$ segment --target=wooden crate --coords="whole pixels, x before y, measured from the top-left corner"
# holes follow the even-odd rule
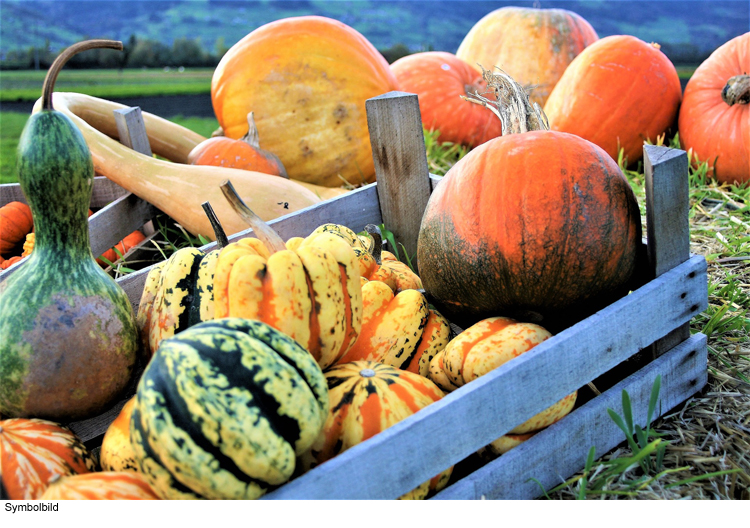
[[[479,379],[456,390],[438,402],[266,495],[264,499],[394,499],[450,466],[467,460],[479,449],[577,389],[583,394],[589,381],[606,390],[595,397],[583,398],[569,415],[497,459],[455,479],[435,499],[534,498],[543,491],[533,478],[548,490],[582,468],[590,446],[601,456],[625,439],[606,412],[609,407],[622,414],[620,395],[624,388],[631,396],[635,422],[645,426],[648,397],[657,374],[662,376],[658,413],[659,417],[703,388],[707,381],[707,348],[705,335],[688,333],[689,320],[707,307],[706,259],[689,254],[687,155],[682,151],[662,147],[644,146],[647,200],[647,268],[640,271],[646,278],[638,289]],[[282,238],[307,235],[320,224],[333,221],[359,231],[367,224],[385,224],[414,256],[420,220],[431,191],[442,179],[428,173],[417,96],[395,91],[367,101],[367,116],[378,182],[270,222]],[[132,195],[125,195],[90,219],[93,248],[106,248],[154,216],[155,209]],[[135,379],[125,398],[101,416],[69,425],[90,447],[98,444],[106,428],[135,389]],[[136,310],[148,268],[118,279]],[[114,226],[115,234],[107,233],[106,243],[95,237],[106,235],[93,225]],[[230,241],[253,235],[249,229],[229,237]]]

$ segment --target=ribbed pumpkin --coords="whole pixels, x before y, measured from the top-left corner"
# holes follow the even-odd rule
[[[513,7],[504,7],[488,13],[472,27],[461,43],[456,53],[457,57],[476,68],[484,67],[489,70],[499,67],[531,92],[531,100],[542,106],[571,61],[599,37],[588,22],[576,13],[561,9],[544,9]]]
[[[422,123],[427,130],[439,130],[438,141],[449,142],[470,146],[477,146],[493,138],[501,135],[501,124],[491,113],[462,99],[461,96],[470,93],[485,93],[488,88],[481,75],[473,66],[451,53],[439,51],[412,53],[391,63],[391,68],[399,84],[400,90],[418,95]]]
[[[602,39],[588,47],[570,64],[550,95],[544,107],[552,130],[572,133],[590,141],[604,149],[614,160],[618,160],[618,152],[621,147],[629,163],[634,163],[641,159],[644,142],[649,139],[653,141],[667,130],[675,121],[682,96],[681,86],[675,67],[656,44],[649,44],[635,37],[627,35],[613,35]]]
[[[516,82],[500,73],[491,82],[515,94],[498,103],[498,112],[505,115],[503,135],[478,147],[451,168],[430,197],[421,224],[417,248],[421,279],[435,306],[451,321],[465,327],[489,316],[504,315],[532,322],[541,322],[553,332],[584,317],[626,292],[636,266],[641,229],[639,208],[631,187],[615,162],[599,146],[570,134],[532,128],[544,123]],[[513,129],[533,131],[513,134]]]
[[[238,140],[221,136],[212,137],[198,144],[188,155],[188,163],[195,165],[211,165],[255,171],[288,178],[286,171],[280,159],[274,154],[260,147],[259,136],[254,120],[254,113],[250,112],[247,117],[248,125],[248,132]]]
[[[0,421],[0,479],[6,492],[11,500],[31,500],[40,499],[52,476],[85,473],[96,470],[96,462],[78,437],[69,430],[55,423],[38,419],[17,418]]]
[[[30,207],[25,203],[14,201],[0,207],[0,254],[6,255],[15,248],[18,244],[24,240],[26,236],[33,229],[33,220]]]
[[[103,439],[99,456],[102,470],[107,471],[138,471],[138,465],[130,440],[130,423],[133,407],[135,403],[135,397],[132,397],[124,406],[115,420],[111,423],[106,432]]]
[[[310,447],[324,424],[328,410],[328,393],[322,372],[310,354],[289,337],[262,322],[236,318],[229,318],[198,324],[163,342],[147,367],[139,384],[131,420],[131,440],[141,471],[160,498],[250,499],[260,497],[272,486],[281,484],[291,477],[295,467],[295,457]]]
[[[325,375],[329,391],[329,412],[323,429],[311,448],[302,457],[304,468],[311,468],[328,460],[379,433],[443,397],[442,391],[429,380],[419,375],[376,362],[356,361],[332,367]],[[446,485],[452,472],[452,466],[400,498],[424,499],[430,491],[438,491]]]
[[[95,260],[102,266],[106,267],[115,262],[127,253],[132,248],[143,242],[146,238],[144,234],[139,230],[135,230],[124,238],[114,247],[108,250]]]
[[[696,69],[685,88],[683,101],[679,113],[679,133],[684,149],[690,149],[702,161],[708,161],[713,167],[716,180],[728,183],[750,181],[750,31],[733,39],[719,47]]]
[[[442,390],[451,391],[473,381],[528,351],[551,336],[550,332],[536,324],[520,322],[506,317],[493,317],[481,321],[471,326],[452,340],[448,344],[431,362],[429,371],[430,377]],[[507,434],[485,447],[484,451],[495,455],[499,455],[529,438],[533,434],[562,418],[572,410],[577,395],[576,391],[513,429]]]
[[[412,289],[403,291],[394,296],[392,290],[381,281],[369,281],[362,286],[363,306],[362,328],[359,336],[353,347],[338,360],[339,364],[361,360],[376,361],[425,376],[428,375],[430,360],[448,344],[451,332],[448,321],[437,311],[430,309],[427,301],[422,293]]]
[[[254,111],[256,123],[265,148],[279,156],[291,178],[330,187],[340,187],[345,180],[353,184],[375,181],[375,174],[366,119],[365,100],[398,89],[397,83],[385,59],[367,39],[354,29],[338,21],[318,16],[302,16],[281,19],[264,25],[254,30],[229,49],[216,68],[212,81],[211,93],[214,111],[227,138],[238,138],[245,132],[247,112]]]
[[[107,471],[63,477],[58,476],[47,488],[41,499],[54,501],[65,500],[158,500],[159,498],[154,492],[148,482],[142,475],[132,472],[124,472]]]
[[[362,294],[357,260],[351,247],[340,237],[325,233],[304,241],[294,250],[287,249],[280,236],[250,211],[228,185],[223,187],[234,208],[251,226],[260,239],[244,238],[225,247],[219,255],[214,276],[214,304],[215,318],[238,317],[260,320],[287,334],[308,350],[323,369],[331,365],[353,345],[360,331],[362,314]]]

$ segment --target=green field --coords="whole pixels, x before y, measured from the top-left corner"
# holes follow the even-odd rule
[[[181,71],[174,69],[75,70],[66,69],[61,72],[55,84],[55,90],[76,92],[102,98],[134,97],[168,95],[181,95],[210,93],[211,78],[214,70],[210,68],[185,69]],[[34,101],[39,98],[46,71],[35,71],[0,71],[0,101]]]

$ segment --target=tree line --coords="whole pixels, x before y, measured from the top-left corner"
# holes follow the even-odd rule
[[[177,38],[171,46],[158,41],[132,36],[123,45],[123,51],[107,49],[92,49],[73,56],[66,65],[66,68],[83,69],[103,69],[186,67],[216,67],[223,56],[229,48],[222,37],[216,40],[213,50],[207,50],[199,39]],[[0,61],[0,69],[11,70],[48,69],[58,54],[51,50],[48,40],[44,46],[8,51]],[[380,51],[390,64],[399,58],[412,53],[406,45],[400,43]]]

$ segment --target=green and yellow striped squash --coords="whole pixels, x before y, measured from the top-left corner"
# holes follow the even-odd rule
[[[151,357],[162,340],[172,336],[200,322],[212,320],[214,315],[213,278],[219,251],[216,250],[206,253],[197,248],[187,247],[179,250],[172,254],[169,259],[154,266],[147,275],[136,318],[142,345],[147,357]]]
[[[329,391],[329,412],[324,427],[309,451],[305,452],[300,458],[303,469],[309,469],[326,461],[379,433],[443,397],[444,393],[430,380],[417,374],[372,361],[355,361],[334,366],[325,373]],[[446,485],[453,470],[452,466],[399,498],[406,499],[423,499],[431,492],[440,490]]]
[[[310,447],[322,428],[328,411],[328,391],[322,371],[311,355],[291,338],[261,322],[236,317],[200,323],[162,342],[146,369],[139,384],[131,419],[131,443],[142,472],[156,493],[163,499],[254,499],[288,480],[294,472],[296,457]]]

